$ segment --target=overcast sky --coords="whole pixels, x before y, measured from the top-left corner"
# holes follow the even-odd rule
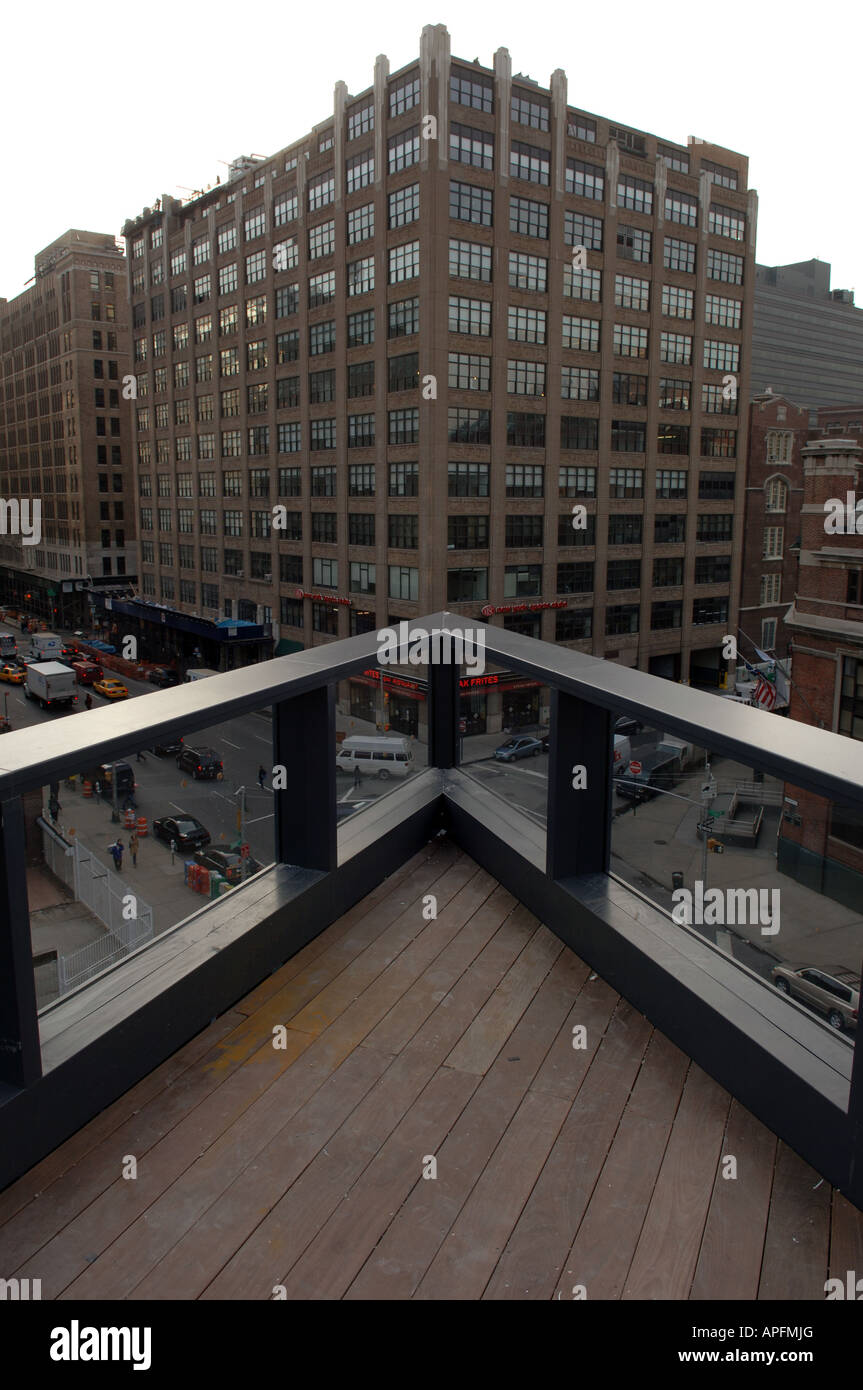
[[[613,4],[526,5],[524,0],[452,5],[447,13],[384,0],[367,8],[340,0],[305,6],[261,0],[146,0],[136,5],[44,0],[37,8],[5,6],[3,20],[4,77],[0,93],[7,206],[0,236],[0,296],[15,297],[33,274],[34,255],[71,226],[119,235],[122,223],[164,193],[183,198],[214,180],[239,153],[271,154],[331,115],[334,82],[343,78],[351,94],[371,85],[375,55],[387,54],[393,72],[417,56],[422,25],[443,22],[450,30],[452,55],[490,65],[496,48],[508,47],[513,67],[545,85],[558,65],[568,74],[570,104],[682,144],[693,134],[750,155],[750,183],[760,194],[757,259],[770,265],[818,257],[833,264],[832,287],[855,288],[863,306],[860,178],[860,97],[855,74],[862,24],[855,7],[838,0],[779,5],[760,0],[697,0],[675,5],[618,0]]]

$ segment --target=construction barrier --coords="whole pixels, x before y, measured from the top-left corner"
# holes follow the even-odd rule
[[[124,814],[124,828],[128,831],[133,831],[135,828],[135,818],[133,812],[130,810],[126,810]]]
[[[84,798],[92,798],[93,794],[93,786],[91,782],[84,779],[82,789]]]
[[[147,836],[148,833],[146,817],[142,816],[138,818],[137,825],[137,832],[139,839]]]

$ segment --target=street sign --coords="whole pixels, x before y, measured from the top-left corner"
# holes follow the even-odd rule
[[[634,776],[638,776],[642,770],[642,765],[640,761],[634,760],[630,761],[629,768],[630,773]]]
[[[248,858],[250,854],[250,847],[248,843],[243,843],[240,847],[240,854],[243,859]]]

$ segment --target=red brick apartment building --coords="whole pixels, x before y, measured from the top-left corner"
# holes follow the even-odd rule
[[[784,618],[793,651],[793,678],[789,717],[863,740],[863,536],[848,525],[844,533],[827,530],[831,499],[846,505],[849,492],[855,498],[863,497],[863,447],[855,439],[829,438],[811,441],[803,450],[804,499],[801,514],[801,544],[797,597]],[[786,800],[778,845],[779,869],[857,910],[863,902],[863,818],[858,810],[832,803],[786,784]]]
[[[749,661],[757,660],[754,646],[775,654],[781,660],[787,656],[790,633],[781,620],[796,592],[800,541],[800,514],[803,497],[803,450],[809,435],[809,411],[783,397],[767,392],[754,397],[749,408],[747,462],[740,607],[741,653]]]
[[[135,409],[142,599],[126,616],[171,633],[184,652],[194,641],[217,667],[313,644],[446,607],[672,678],[719,684],[722,636],[736,628],[740,591],[731,556],[743,547],[742,409],[749,398],[749,343],[757,203],[744,156],[694,139],[681,146],[573,108],[560,69],[546,87],[513,70],[503,48],[490,68],[451,57],[447,30],[430,25],[422,33],[419,59],[393,74],[385,57],[376,60],[373,84],[355,96],[336,83],[333,114],[271,158],[237,161],[227,182],[182,205],[169,197],[125,223],[138,392]],[[585,507],[585,527],[573,527],[573,507]]]
[[[0,298],[0,489],[5,499],[38,499],[42,507],[41,544],[23,544],[20,536],[0,534],[0,605],[24,609],[51,623],[73,627],[88,621],[92,595],[127,591],[137,576],[130,403],[123,398],[123,379],[132,371],[125,261],[113,235],[71,229],[35,257],[35,284],[10,301]]]

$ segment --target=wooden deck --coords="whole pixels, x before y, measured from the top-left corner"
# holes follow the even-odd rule
[[[823,1299],[827,1277],[863,1267],[863,1216],[603,982],[477,865],[446,841],[430,846],[212,1025],[0,1196],[0,1275],[42,1279],[42,1298],[267,1299],[282,1284],[290,1299],[570,1299],[579,1285],[590,1299]],[[437,896],[437,919],[422,917],[426,893]],[[737,1179],[722,1177],[724,1155],[737,1158]],[[138,1160],[135,1180],[121,1176],[128,1155]],[[273,1029],[286,1027],[286,1047],[273,1047]],[[577,1027],[586,1028],[586,1047],[572,1046]],[[438,1176],[422,1177],[433,1157]]]

